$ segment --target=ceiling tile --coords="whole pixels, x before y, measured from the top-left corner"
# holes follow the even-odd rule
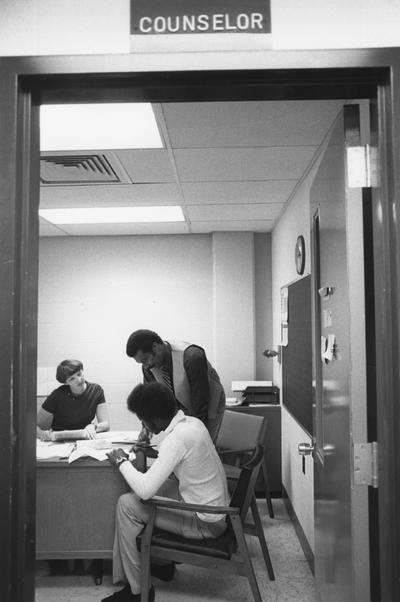
[[[63,225],[62,228],[65,233],[72,236],[90,236],[94,235],[98,236],[109,235],[126,235],[149,234],[184,234],[189,233],[189,228],[186,222],[172,222],[168,223],[140,223],[118,224],[83,224]]]
[[[291,179],[296,180],[300,178],[309,164],[317,147],[302,147],[252,148],[206,149],[188,149],[175,151],[175,156],[179,177],[182,182],[205,181],[234,181],[282,179]]]
[[[223,220],[232,221],[264,220],[273,221],[277,218],[283,208],[283,204],[274,203],[268,204],[229,204],[207,205],[192,205],[187,207],[187,213],[191,222],[198,221],[219,221]]]
[[[163,149],[128,150],[114,151],[121,162],[133,183],[160,182],[174,182],[175,178],[174,174],[167,150]]]
[[[275,224],[275,221],[248,221],[241,220],[237,221],[217,221],[209,222],[205,221],[194,222],[191,227],[191,232],[195,234],[222,231],[228,232],[233,231],[239,232],[239,231],[262,232],[271,232]]]
[[[171,183],[162,183],[150,184],[129,184],[107,185],[75,186],[63,186],[41,187],[40,194],[40,208],[79,207],[125,206],[172,205],[181,204],[182,199],[178,185]]]
[[[344,103],[340,99],[330,101],[260,101],[238,102],[170,103],[163,104],[163,109],[172,146],[179,148],[222,147],[231,146],[238,147],[296,145],[319,145]]]
[[[186,205],[208,203],[220,204],[221,203],[241,203],[245,202],[254,203],[285,202],[295,186],[296,181],[290,180],[269,180],[267,181],[225,182],[201,182],[183,183],[182,188],[184,195]]]

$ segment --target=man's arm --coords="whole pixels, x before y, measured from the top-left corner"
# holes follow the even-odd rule
[[[191,345],[184,351],[183,362],[184,368],[189,382],[190,390],[190,398],[193,415],[203,421],[207,419],[210,396],[210,391],[208,375],[208,366],[206,354],[202,348],[195,345]]]
[[[129,462],[122,462],[118,467],[130,488],[142,499],[148,499],[154,496],[162,485],[168,478],[176,466],[182,459],[185,452],[183,445],[175,440],[164,440],[160,448],[158,457],[152,464],[147,472],[143,473],[139,471]],[[122,455],[128,456],[121,450],[115,450],[108,455],[111,463],[117,464],[116,459]]]

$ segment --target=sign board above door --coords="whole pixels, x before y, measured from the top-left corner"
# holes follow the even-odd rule
[[[131,0],[131,35],[189,34],[236,33],[271,34],[270,0],[204,0]]]

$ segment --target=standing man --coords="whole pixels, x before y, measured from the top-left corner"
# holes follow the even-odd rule
[[[144,382],[158,381],[167,385],[173,392],[181,409],[188,415],[197,417],[204,423],[210,434],[211,439],[215,442],[219,431],[226,403],[224,391],[218,375],[207,359],[204,349],[197,345],[183,342],[171,342],[163,341],[157,333],[150,330],[141,329],[132,333],[127,341],[126,352],[128,356],[133,358],[142,365]]]

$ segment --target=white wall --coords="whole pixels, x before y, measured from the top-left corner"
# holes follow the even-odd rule
[[[255,267],[255,351],[256,373],[256,380],[273,380],[273,360],[265,357],[262,353],[265,349],[273,347],[272,316],[272,305],[271,301],[272,297],[271,246],[271,234],[256,233],[254,237]]]
[[[214,308],[213,328],[216,363],[221,371],[221,375],[234,375],[229,382],[224,381],[226,392],[231,395],[231,380],[250,380],[255,378],[255,317],[254,294],[254,238],[253,233],[245,232],[240,233],[226,232],[218,232],[213,234],[213,256],[214,294],[213,298]]]
[[[205,52],[201,57],[196,57],[195,63],[216,65],[211,52],[221,50],[234,52],[226,58],[225,67],[248,68],[258,60],[263,65],[262,56],[242,57],[242,65],[239,60],[239,52],[248,50],[267,51],[271,49],[355,48],[396,46],[400,45],[400,3],[395,0],[326,0],[271,0],[272,35],[250,34],[215,34],[135,36],[131,47],[130,32],[130,0],[1,0],[0,43],[0,56],[22,55],[78,54],[129,53],[149,53],[148,62],[152,53],[186,53],[196,51]],[[175,65],[183,69],[188,59],[181,57]],[[165,67],[159,62],[158,70]]]
[[[271,0],[272,11],[273,49],[313,49],[387,47],[400,45],[400,31],[398,25],[400,21],[400,3],[395,0],[304,0],[300,2],[296,0]]]
[[[109,405],[113,429],[122,428],[127,394],[141,379],[141,368],[125,354],[126,340],[132,331],[139,328],[153,329],[166,339],[180,339],[196,343],[204,347],[210,360],[218,370],[228,396],[232,394],[230,388],[232,380],[255,378],[254,367],[254,268],[253,235],[248,233],[231,233],[224,235],[208,235],[41,238],[40,243],[38,342],[38,368],[48,368],[51,376],[60,360],[70,357],[83,360],[87,379],[103,385]]]
[[[28,55],[123,53],[129,52],[129,0],[1,0],[0,39],[0,56]]]
[[[272,234],[272,286],[273,332],[274,348],[276,349],[281,340],[280,323],[280,288],[311,273],[310,254],[310,219],[309,196],[310,189],[322,155],[328,135],[316,154],[308,172],[298,187],[284,213],[279,220]],[[314,492],[313,463],[312,458],[306,458],[305,475],[302,471],[301,457],[297,454],[298,443],[312,443],[311,437],[301,427],[286,409],[282,407],[282,482],[298,519],[311,548],[314,549]],[[306,251],[304,275],[299,276],[296,271],[294,249],[298,235],[304,235]],[[282,378],[281,366],[275,357],[273,376],[274,383],[281,388]]]

